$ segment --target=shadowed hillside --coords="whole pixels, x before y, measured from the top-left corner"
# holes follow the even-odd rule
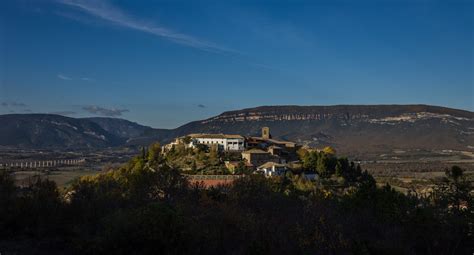
[[[393,149],[441,149],[474,150],[474,113],[466,111],[434,106],[420,105],[379,105],[363,106],[352,105],[342,106],[266,106],[227,112],[205,120],[192,122],[170,131],[166,140],[191,133],[233,133],[245,135],[259,135],[261,127],[266,126],[270,127],[273,137],[315,146],[322,146],[331,145],[339,151],[346,153],[362,152],[385,151]]]
[[[224,133],[257,136],[264,125],[270,127],[272,135],[276,138],[293,141],[303,144],[320,147],[329,145],[346,154],[381,153],[396,149],[411,150],[421,149],[430,150],[451,150],[474,151],[474,112],[434,106],[420,105],[340,105],[338,106],[266,106],[226,112],[205,120],[191,122],[175,129],[155,129],[124,120],[108,118],[94,118],[76,119],[51,115],[6,115],[0,116],[1,123],[8,123],[0,128],[0,145],[24,147],[32,146],[37,147],[51,146],[62,147],[97,147],[127,145],[147,145],[155,141],[166,143],[177,137],[193,133]]]

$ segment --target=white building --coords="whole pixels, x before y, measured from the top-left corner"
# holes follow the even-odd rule
[[[288,168],[287,167],[285,164],[281,164],[273,162],[268,162],[262,165],[257,168],[257,172],[263,173],[265,177],[279,176],[284,174]]]
[[[190,147],[194,147],[198,144],[201,144],[209,146],[216,145],[218,146],[219,150],[228,151],[241,151],[245,150],[245,140],[243,136],[238,135],[216,134],[191,134],[188,135],[191,139]]]

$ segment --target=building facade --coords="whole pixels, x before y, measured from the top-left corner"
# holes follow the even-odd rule
[[[278,176],[284,175],[284,174],[288,169],[286,165],[273,162],[268,162],[262,165],[257,168],[257,173],[261,173],[265,176],[267,177]]]
[[[241,151],[245,150],[245,137],[238,135],[214,134],[192,134],[188,136],[191,138],[190,147],[194,147],[199,144],[205,145],[209,147],[213,146],[213,145],[217,146],[219,150],[224,151]]]
[[[267,162],[274,162],[278,163],[280,162],[280,158],[276,156],[271,155],[270,153],[263,150],[257,149],[253,149],[246,151],[242,152],[242,158],[247,162],[253,166],[256,167],[261,165]]]

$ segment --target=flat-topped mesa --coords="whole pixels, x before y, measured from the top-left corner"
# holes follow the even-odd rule
[[[367,122],[372,122],[389,118],[392,121],[403,121],[407,119],[411,121],[421,119],[428,119],[432,118],[443,119],[467,120],[474,119],[474,115],[472,112],[441,107],[421,105],[405,105],[401,106],[382,105],[378,106],[276,106],[260,107],[227,112],[201,122],[203,124],[215,122],[235,122],[258,121],[311,121],[332,120],[351,121],[353,120]]]
[[[307,120],[323,120],[332,118],[336,116],[332,114],[273,114],[267,115],[263,113],[257,114],[259,113],[254,113],[247,115],[221,115],[208,120],[202,121],[203,124],[213,122],[233,122],[256,121],[278,121]],[[367,114],[366,116],[359,115],[361,116],[352,116],[358,118],[368,118]]]

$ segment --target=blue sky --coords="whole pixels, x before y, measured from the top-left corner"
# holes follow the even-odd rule
[[[155,127],[172,128],[193,120],[206,118],[228,110],[265,105],[404,104],[410,103],[439,105],[474,111],[474,49],[474,1],[397,0],[343,1],[288,1],[276,0],[254,1],[200,1],[170,0],[156,1],[18,0],[0,2],[0,113],[60,113],[71,117],[108,116],[124,118]]]

